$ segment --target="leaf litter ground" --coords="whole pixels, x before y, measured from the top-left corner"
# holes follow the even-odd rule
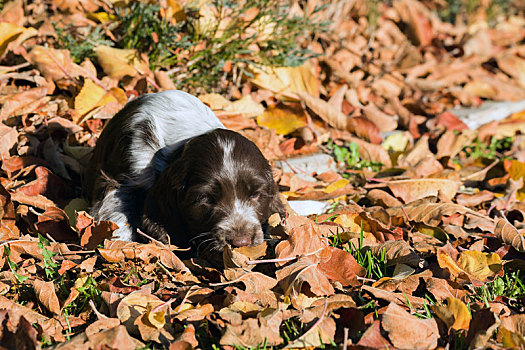
[[[115,8],[100,1],[29,3],[18,0],[3,3],[0,15],[0,152],[2,156],[0,179],[0,266],[0,343],[4,348],[35,349],[42,347],[135,349],[140,348],[380,348],[525,348],[524,224],[525,130],[525,20],[519,7],[494,18],[487,17],[488,9],[481,7],[465,22],[446,23],[436,14],[443,10],[437,2],[395,1],[389,5],[372,1],[328,2],[317,14],[330,23],[327,30],[308,34],[297,44],[319,55],[296,67],[224,65],[220,95],[212,86],[193,90],[217,115],[225,125],[254,141],[272,163],[289,214],[285,218],[271,217],[271,239],[260,246],[223,251],[224,269],[216,269],[200,258],[180,260],[187,252],[154,241],[144,244],[110,240],[116,224],[92,221],[80,192],[82,172],[104,124],[133,96],[178,87],[180,68],[160,69],[134,50],[115,47]],[[60,46],[63,30],[51,23],[71,24],[79,32],[103,34],[108,40],[80,48]],[[192,12],[181,1],[160,2],[160,14],[171,23],[183,23]],[[304,15],[320,4],[312,1],[293,3],[293,15]],[[272,35],[271,27],[264,25],[251,50]],[[475,112],[488,101],[503,102],[484,112]],[[210,3],[199,10],[200,18],[210,18]],[[238,73],[239,66],[251,74]],[[257,16],[257,8],[246,13]]]

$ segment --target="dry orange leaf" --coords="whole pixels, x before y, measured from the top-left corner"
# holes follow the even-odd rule
[[[449,201],[453,199],[461,185],[461,182],[447,179],[429,178],[423,179],[413,179],[405,180],[389,181],[387,185],[396,197],[401,198],[406,203],[429,196],[439,196],[445,200]]]
[[[78,76],[77,66],[73,62],[69,50],[60,50],[36,45],[31,51],[28,56],[28,60],[34,65],[35,65],[44,77],[49,80],[58,81],[64,79],[71,79]]]
[[[319,98],[313,96],[306,92],[300,91],[296,93],[304,103],[317,115],[326,122],[333,127],[337,129],[343,130],[347,130],[349,121],[349,117],[340,111],[335,107],[326,101]]]
[[[0,154],[7,158],[9,155],[9,150],[17,143],[18,139],[18,132],[15,128],[9,127],[0,122]]]
[[[432,318],[428,319],[420,319],[410,314],[400,306],[394,303],[390,303],[382,317],[382,326],[388,335],[388,337],[394,346],[401,349],[433,349],[437,347],[437,342],[439,338],[439,332],[436,320]]]
[[[59,301],[55,291],[54,282],[46,282],[39,280],[34,280],[33,285],[36,295],[38,299],[46,309],[56,315],[60,315],[61,310]]]
[[[500,218],[497,222],[494,232],[495,236],[506,244],[510,245],[520,252],[525,252],[525,237],[505,218]]]

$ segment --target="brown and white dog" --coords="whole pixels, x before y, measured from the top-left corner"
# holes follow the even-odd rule
[[[108,122],[97,143],[86,176],[84,190],[93,203],[92,213],[96,220],[110,220],[120,226],[113,236],[120,240],[137,241],[137,228],[161,242],[170,242],[179,246],[186,246],[191,242],[198,244],[205,251],[219,251],[226,243],[235,247],[261,244],[264,239],[263,226],[273,212],[284,212],[269,164],[255,144],[236,132],[226,130],[212,111],[197,98],[182,91],[167,91],[142,96],[130,102]]]

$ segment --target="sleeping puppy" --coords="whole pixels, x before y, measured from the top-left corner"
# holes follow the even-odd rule
[[[203,251],[221,251],[226,244],[236,247],[261,244],[264,239],[263,226],[271,214],[284,212],[269,164],[255,144],[236,132],[226,130],[214,113],[197,98],[181,91],[166,91],[140,97],[130,102],[108,122],[99,139],[87,171],[84,190],[93,203],[92,214],[96,220],[110,220],[120,226],[114,234],[114,238],[130,241],[137,241],[137,228],[161,242],[170,242],[182,247],[194,243]]]

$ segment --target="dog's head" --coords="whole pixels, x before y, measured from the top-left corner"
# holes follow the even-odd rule
[[[217,129],[211,132],[194,138],[187,142],[182,150],[161,174],[157,182],[146,200],[144,215],[146,229],[152,231],[161,230],[160,236],[168,234],[172,242],[179,245],[192,241],[199,245],[202,251],[221,250],[225,243],[235,247],[257,245],[263,242],[263,225],[272,213],[284,211],[272,174],[270,166],[256,145],[236,132],[222,129]]]

